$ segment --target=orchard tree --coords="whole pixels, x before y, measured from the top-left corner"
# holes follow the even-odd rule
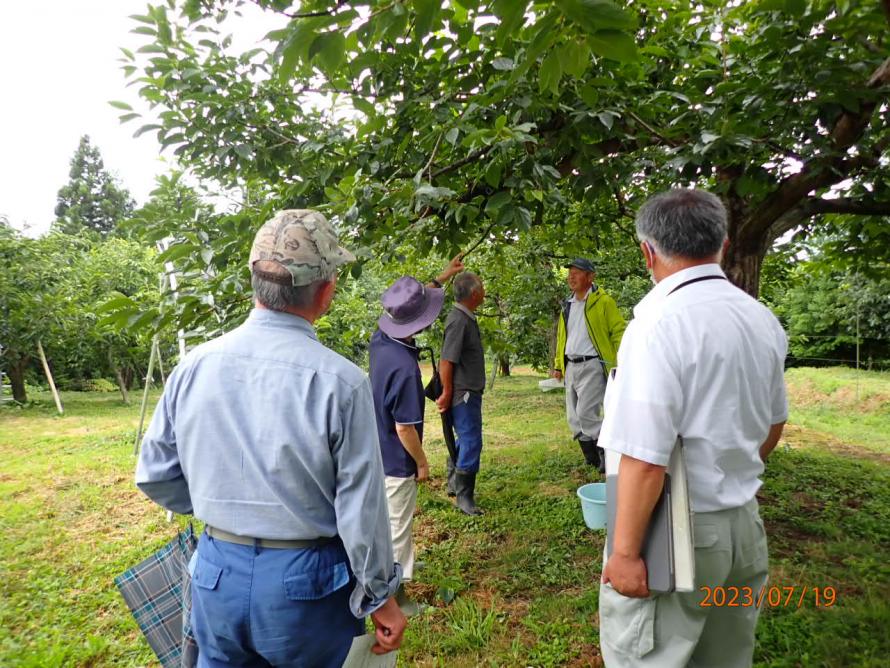
[[[387,261],[406,240],[443,257],[482,234],[495,243],[554,221],[543,214],[566,200],[585,202],[614,221],[631,216],[644,197],[670,186],[695,185],[719,192],[729,210],[732,247],[723,263],[733,282],[756,295],[762,261],[774,241],[792,229],[818,225],[827,212],[869,216],[890,213],[888,106],[890,62],[886,54],[890,1],[769,0],[693,3],[683,0],[641,0],[623,5],[606,0],[492,0],[367,0],[363,2],[256,0],[259,5],[281,16],[281,27],[255,50],[233,54],[223,20],[244,3],[237,0],[172,0],[134,18],[150,41],[136,53],[124,51],[124,69],[158,113],[137,132],[156,131],[162,144],[202,176],[252,192],[247,236],[274,207],[317,206],[342,220],[356,240]]]
[[[82,239],[60,234],[52,234],[39,239],[31,239],[23,236],[8,226],[0,226],[0,339],[3,364],[10,379],[14,399],[19,402],[27,401],[25,376],[30,364],[36,359],[38,342],[48,345],[64,326],[65,316],[69,312],[65,301],[72,293],[67,282],[70,276],[71,259],[82,249]]]
[[[133,200],[127,191],[116,183],[114,178],[106,171],[98,148],[91,145],[89,136],[83,135],[70,163],[69,182],[59,190],[55,211],[56,219],[54,229],[70,234],[76,234],[84,229],[104,237],[113,233],[119,223],[129,217],[133,209]]]

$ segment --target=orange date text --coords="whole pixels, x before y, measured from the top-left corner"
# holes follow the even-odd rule
[[[806,585],[792,586],[770,585],[755,591],[752,587],[718,586],[703,586],[698,589],[705,595],[699,603],[700,607],[759,607],[766,606],[775,608],[780,607],[802,607],[806,604],[812,603],[816,607],[832,607],[837,601],[837,590],[831,586],[819,587]]]

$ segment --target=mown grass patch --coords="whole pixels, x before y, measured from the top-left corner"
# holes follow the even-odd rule
[[[421,488],[415,536],[424,565],[408,588],[411,595],[431,606],[411,622],[399,662],[405,666],[599,666],[597,600],[604,535],[584,528],[575,489],[593,479],[564,423],[562,394],[538,392],[535,378],[524,375],[498,380],[484,407],[486,443],[476,496],[487,515],[474,519],[455,512],[443,486],[445,451],[439,421],[430,404],[425,430],[435,479]],[[132,484],[133,440],[139,407],[125,407],[112,395],[66,394],[66,416],[56,417],[50,399],[36,407],[0,409],[0,455],[5,463],[0,476],[0,528],[5,534],[0,550],[0,666],[156,666],[111,580],[169,539],[180,524],[167,525],[163,512],[142,497]],[[810,595],[802,606],[765,608],[758,630],[757,663],[761,666],[881,666],[890,652],[886,631],[890,618],[890,464],[859,439],[849,443],[797,423],[796,382],[788,382],[792,390],[792,425],[770,462],[760,496],[771,548],[771,585],[837,588],[836,605],[818,608]],[[861,433],[870,443],[882,437],[882,427],[866,426]]]
[[[853,446],[886,455],[890,464],[890,373],[838,368],[791,368],[786,373],[786,381],[790,394],[794,399],[791,406],[791,420],[794,424],[820,433],[818,439],[822,447],[839,450]]]

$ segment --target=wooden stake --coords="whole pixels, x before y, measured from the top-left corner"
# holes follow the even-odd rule
[[[154,347],[157,360],[162,383],[163,387],[166,383],[165,373],[164,371],[163,364],[156,336],[154,342]]]
[[[59,414],[63,414],[63,408],[60,396],[55,385],[41,341],[38,339],[38,351],[46,377],[49,383]]]
[[[139,424],[134,445],[134,455],[138,454],[142,436],[148,398],[150,383],[152,375],[157,347],[157,334],[153,338],[148,367],[145,378],[144,388],[141,406]]]

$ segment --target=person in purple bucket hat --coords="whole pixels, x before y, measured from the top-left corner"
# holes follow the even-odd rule
[[[385,484],[395,561],[403,566],[403,581],[412,580],[414,568],[414,548],[412,530],[418,483],[429,478],[429,465],[422,446],[424,413],[424,392],[418,360],[419,352],[414,336],[430,326],[441,312],[445,300],[442,284],[464,269],[458,254],[437,277],[425,285],[413,277],[404,276],[395,281],[381,296],[384,312],[378,321],[378,330],[370,337],[369,372],[375,408],[376,421],[385,475]],[[413,610],[401,586],[396,598],[405,610]]]

